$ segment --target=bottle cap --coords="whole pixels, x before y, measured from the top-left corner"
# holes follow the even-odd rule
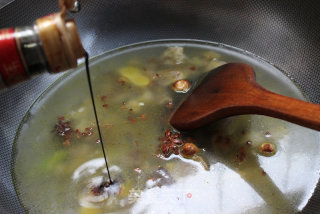
[[[38,29],[43,48],[49,64],[51,68],[51,72],[55,73],[63,71],[77,66],[77,59],[84,57],[85,53],[81,42],[77,28],[73,20],[69,20],[65,21],[62,17],[60,13],[57,13],[52,15],[40,18],[36,20],[36,25]]]

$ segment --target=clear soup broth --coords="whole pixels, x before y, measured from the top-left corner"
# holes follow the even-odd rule
[[[271,65],[247,52],[218,44],[196,41],[161,41],[134,45],[104,54],[91,61],[91,74],[99,119],[112,178],[116,183],[108,186],[105,166],[99,142],[84,68],[73,71],[59,80],[43,93],[26,115],[19,129],[14,147],[12,166],[13,178],[18,196],[25,209],[31,213],[72,213],[91,214],[114,213],[293,213],[300,211],[307,203],[317,184],[320,166],[319,133],[278,119],[255,115],[246,115],[228,118],[214,123],[202,129],[188,133],[179,133],[170,126],[169,121],[170,116],[191,91],[210,70],[229,62],[242,62],[250,64],[255,70],[258,83],[269,90],[296,98],[305,99],[297,87],[281,72]],[[172,85],[179,80],[187,80],[191,85],[184,91],[179,91]],[[187,143],[197,147],[188,154],[184,149]]]

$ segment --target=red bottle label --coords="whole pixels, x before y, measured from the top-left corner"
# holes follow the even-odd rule
[[[25,70],[25,68],[19,55],[19,51],[16,44],[14,33],[14,28],[8,28],[10,29],[6,29],[0,30],[0,73],[4,81],[8,86],[13,85],[24,80],[28,78],[28,76]]]

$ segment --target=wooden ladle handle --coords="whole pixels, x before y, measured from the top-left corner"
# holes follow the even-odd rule
[[[310,103],[281,95],[274,93],[263,88],[256,82],[253,68],[249,65],[241,63],[229,63],[211,71],[202,82],[181,105],[173,115],[170,121],[171,125],[177,129],[183,131],[194,129],[208,124],[213,121],[231,116],[247,114],[257,114],[269,116],[281,119],[320,131],[320,105]]]
[[[256,111],[257,114],[262,114],[273,117],[285,120],[303,126],[320,131],[320,105],[315,104],[295,99],[271,92],[262,88],[257,90],[257,99],[255,100],[255,104],[257,108]]]

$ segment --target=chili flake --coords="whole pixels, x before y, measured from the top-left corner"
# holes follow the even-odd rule
[[[65,120],[65,117],[63,116],[58,116],[57,119],[59,120],[63,120],[61,121]]]
[[[143,114],[139,117],[137,118],[141,119],[146,119],[148,117],[144,114]]]
[[[163,75],[157,73],[155,74],[155,78],[159,78]]]
[[[55,133],[60,136],[66,136],[71,135],[73,131],[71,125],[71,121],[65,121],[65,118],[62,116],[60,116],[56,119],[58,119],[58,123],[54,126]]]
[[[108,96],[103,96],[105,95],[101,96],[100,98],[102,102],[106,101],[107,97]]]
[[[236,155],[236,160],[237,158],[238,162],[243,162],[245,160],[246,156],[246,149],[243,147],[241,147]]]
[[[71,121],[65,121],[65,117],[63,116],[59,116],[58,118],[57,116],[58,122],[54,127],[54,132],[59,136],[64,138],[64,142],[61,144],[66,145],[70,145],[70,139],[73,132],[73,130],[71,126]]]
[[[191,66],[189,69],[193,71],[197,69],[196,68],[195,66]]]
[[[65,140],[62,144],[62,145],[67,146],[69,146],[71,142],[70,141],[68,138],[67,140]]]
[[[166,106],[168,107],[166,108],[170,108],[169,109],[173,107],[173,102],[171,101],[169,101]]]
[[[118,83],[122,86],[124,86],[126,83],[127,82],[123,80],[119,80]]]
[[[175,154],[178,155],[179,153],[179,148],[183,143],[184,145],[184,141],[180,138],[182,136],[178,133],[175,133],[169,129],[165,131],[165,137],[161,137],[158,139],[162,141],[162,143],[160,147],[161,152],[163,153],[165,157],[169,157],[171,154]]]
[[[137,120],[135,118],[128,116],[128,120],[131,122],[136,122]]]
[[[91,136],[93,133],[93,128],[92,127],[88,127],[86,128],[85,128],[84,132],[83,132],[76,133],[82,136]]]

